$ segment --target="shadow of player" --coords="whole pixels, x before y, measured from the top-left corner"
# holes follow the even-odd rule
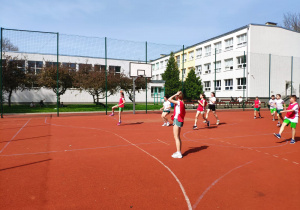
[[[210,146],[205,146],[207,145],[203,146],[197,147],[192,147],[186,151],[181,155],[186,156],[191,153],[195,153],[208,148]]]

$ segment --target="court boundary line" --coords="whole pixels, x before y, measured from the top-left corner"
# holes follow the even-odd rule
[[[31,117],[19,130],[10,140],[11,141],[8,141],[4,147],[0,150],[0,154],[5,150],[10,143],[23,129],[29,122],[31,119]]]
[[[92,128],[76,126],[70,126],[60,125],[49,123],[47,123],[47,116],[45,119],[45,123],[49,125],[59,126],[63,127],[78,128],[87,129],[104,131],[105,132],[110,133],[122,139],[143,152],[151,157],[157,161],[168,170],[175,179],[178,184],[183,194],[189,210],[192,210],[192,206],[188,196],[182,184],[178,178],[173,171],[160,160],[156,157],[153,155],[152,155],[140,147],[126,139],[118,134],[111,131],[106,130],[98,128]]]
[[[214,186],[223,178],[228,175],[232,172],[249,164],[253,163],[253,161],[250,161],[246,163],[236,167],[232,169],[218,178],[213,182],[211,183],[209,187],[207,187],[197,200],[193,206],[194,210],[196,208],[203,198],[208,191]]]

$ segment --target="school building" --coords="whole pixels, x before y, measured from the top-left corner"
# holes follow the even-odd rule
[[[197,75],[202,81],[204,91],[206,95],[215,90],[217,97],[240,97],[238,96],[253,97],[257,96],[264,97],[278,93],[284,96],[289,95],[291,92],[299,97],[300,93],[300,33],[283,28],[273,23],[269,22],[264,25],[254,24],[250,24],[190,46],[183,50],[174,53],[180,72],[180,78],[185,80],[190,70],[194,68]],[[161,80],[169,59],[169,54],[151,62],[152,66],[152,80]]]

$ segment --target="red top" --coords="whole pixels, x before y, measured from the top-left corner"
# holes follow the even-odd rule
[[[180,122],[184,122],[185,112],[186,114],[185,109],[185,107],[182,101],[178,101],[180,102],[180,114],[178,116],[177,120]],[[176,106],[177,106],[179,105],[175,104],[174,112],[174,116],[176,116]]]
[[[255,100],[254,103],[255,103],[254,108],[260,108],[260,103],[259,105],[260,101],[261,100]]]
[[[296,116],[296,112],[294,111],[292,112],[287,112],[286,117],[290,119],[294,119]],[[289,104],[287,111],[288,110],[292,110],[294,107],[295,106],[299,104],[295,103],[293,104]]]
[[[200,100],[200,102],[205,105],[203,106],[199,103],[197,110],[198,111],[202,112],[203,110],[204,112],[206,105],[207,107],[207,101],[204,99]]]
[[[121,108],[124,108],[124,100],[123,102],[124,98],[122,97],[120,97],[119,104],[117,105]],[[123,105],[120,105],[121,104]]]

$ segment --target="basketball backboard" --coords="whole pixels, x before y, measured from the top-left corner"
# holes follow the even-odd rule
[[[130,77],[141,77],[150,78],[152,77],[152,73],[151,64],[142,63],[130,62],[130,66],[129,71]]]

